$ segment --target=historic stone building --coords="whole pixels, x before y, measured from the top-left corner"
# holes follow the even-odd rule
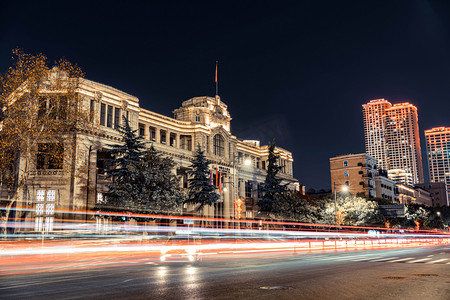
[[[94,206],[97,201],[101,201],[106,188],[105,166],[104,161],[107,157],[105,150],[108,144],[120,142],[120,137],[116,129],[122,121],[122,115],[127,116],[133,128],[158,150],[173,158],[176,164],[176,173],[181,179],[182,186],[187,188],[187,173],[197,145],[201,146],[207,156],[212,162],[212,168],[221,172],[222,185],[220,201],[212,207],[205,208],[204,215],[212,217],[251,219],[257,216],[258,186],[265,181],[268,152],[268,145],[261,146],[258,141],[244,141],[239,139],[230,132],[231,117],[225,104],[219,96],[211,97],[197,97],[184,101],[180,108],[173,110],[174,117],[168,117],[145,109],[140,106],[138,98],[108,86],[88,80],[82,79],[77,91],[83,106],[90,112],[94,129],[77,131],[68,134],[61,148],[64,152],[64,163],[54,164],[36,163],[34,169],[29,171],[27,182],[20,192],[17,200],[15,217],[38,231],[59,229],[59,224],[79,220],[94,221],[92,214],[87,214]],[[279,176],[293,189],[298,189],[298,182],[293,176],[293,153],[277,147],[280,158],[278,163],[282,166]],[[195,215],[193,207],[185,206],[182,213],[186,215]],[[235,201],[238,197],[244,202],[236,212]],[[82,176],[73,176],[80,170],[85,170]],[[39,153],[40,157],[45,157],[45,153]]]

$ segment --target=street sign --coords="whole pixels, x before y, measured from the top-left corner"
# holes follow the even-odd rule
[[[193,225],[194,224],[194,220],[192,219],[183,219],[184,224]]]

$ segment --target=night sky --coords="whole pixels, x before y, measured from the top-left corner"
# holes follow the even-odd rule
[[[276,144],[294,154],[294,176],[308,188],[330,188],[329,157],[343,154],[364,152],[362,105],[371,99],[384,98],[394,103],[408,101],[418,106],[424,168],[428,174],[423,130],[438,126],[450,126],[450,1],[394,1],[266,1],[184,1],[89,1],[60,1],[51,3],[47,1],[3,1],[0,5],[0,72],[5,72],[11,64],[11,49],[19,47],[30,53],[43,52],[52,61],[62,57],[81,66],[87,79],[106,84],[138,97],[141,107],[169,116],[183,101],[196,96],[215,95],[214,76],[215,60],[219,61],[219,95],[228,106],[232,117],[232,133],[242,139],[259,139],[264,144],[276,137]]]

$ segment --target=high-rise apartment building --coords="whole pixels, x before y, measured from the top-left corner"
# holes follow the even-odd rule
[[[435,183],[439,182],[443,182],[447,185],[447,189],[448,199],[450,199],[450,188],[448,188],[450,185],[450,127],[437,127],[425,131],[425,135],[429,169],[430,181]]]
[[[366,153],[377,159],[378,167],[386,170],[389,169],[387,157],[386,138],[386,109],[390,108],[393,105],[385,99],[375,99],[377,100],[372,100],[363,106],[364,129],[365,135],[365,141]]]
[[[392,105],[390,102],[384,99],[375,99],[363,105],[364,126],[366,153],[377,159],[378,167],[383,169],[390,170],[389,176],[397,182],[411,185],[423,181],[423,172],[418,122],[417,108],[413,105],[409,103],[401,103]],[[391,174],[406,174],[406,176],[398,176],[392,177]]]
[[[389,169],[392,170],[400,169],[412,174],[412,182],[404,182],[407,184],[413,184],[423,182],[423,169],[420,142],[417,107],[407,102],[395,104],[386,110],[386,128],[387,152]]]

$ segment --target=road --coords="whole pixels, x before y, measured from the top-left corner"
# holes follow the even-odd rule
[[[63,265],[48,261],[35,262],[36,267],[51,263],[51,268],[24,272],[18,272],[20,264],[30,264],[18,256],[14,266],[0,266],[0,299],[7,299],[446,299],[450,299],[450,247],[444,245],[433,247],[381,250],[286,254],[261,254],[250,256],[245,255],[210,256],[195,264],[184,262],[173,262],[163,263],[126,253],[114,258],[99,255],[92,257],[76,259],[69,264],[66,259]]]

